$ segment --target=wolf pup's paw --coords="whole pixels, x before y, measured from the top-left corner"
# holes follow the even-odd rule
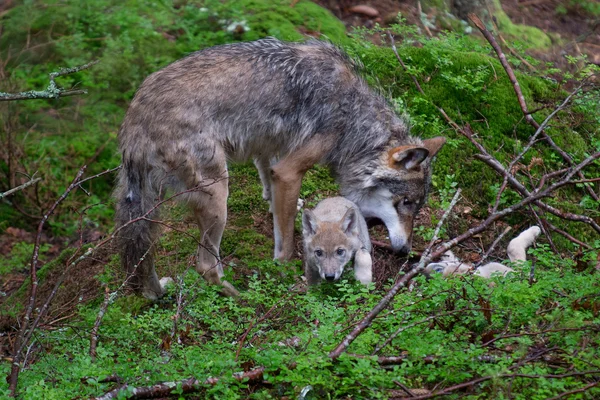
[[[304,199],[298,198],[297,203],[297,212],[299,212],[303,207],[305,203]]]
[[[159,281],[163,294],[166,290],[167,286],[169,286],[174,285],[174,281],[173,278],[169,277],[164,277],[159,280]]]
[[[372,281],[372,259],[370,253],[365,250],[361,249],[356,252],[354,261],[355,267],[355,278],[364,285],[369,285]]]

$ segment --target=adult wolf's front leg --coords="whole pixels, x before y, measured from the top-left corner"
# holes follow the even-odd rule
[[[274,258],[280,260],[284,261],[288,260],[292,257],[294,248],[294,223],[297,210],[297,202],[304,172],[296,171],[289,164],[280,162],[272,168],[273,190],[273,198],[274,242],[275,240]]]

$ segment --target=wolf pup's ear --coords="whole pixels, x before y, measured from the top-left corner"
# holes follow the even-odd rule
[[[399,168],[407,170],[411,170],[419,166],[429,155],[429,151],[426,147],[406,146],[401,146],[390,150],[390,163],[392,168]]]
[[[429,152],[429,157],[434,157],[437,153],[443,146],[446,142],[446,138],[439,136],[441,137],[437,137],[429,139],[423,140],[423,145]]]
[[[305,209],[303,212],[302,218],[303,232],[303,236],[312,236],[316,234],[318,224],[316,218],[314,214],[311,210]]]
[[[340,221],[340,223],[342,230],[347,236],[358,235],[358,225],[357,214],[353,208],[349,208],[344,215]]]

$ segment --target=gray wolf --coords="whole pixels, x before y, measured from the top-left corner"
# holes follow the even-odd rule
[[[317,163],[328,165],[340,184],[342,194],[357,204],[365,217],[378,217],[387,227],[393,248],[406,253],[411,247],[413,218],[426,200],[430,179],[431,160],[446,140],[442,137],[425,140],[410,136],[407,122],[395,113],[386,99],[371,89],[357,73],[357,67],[345,53],[331,44],[313,40],[303,43],[285,43],[271,37],[252,42],[229,44],[201,50],[175,62],[147,77],[138,90],[129,107],[118,135],[123,164],[115,193],[122,263],[128,272],[131,286],[149,298],[159,297],[162,292],[153,264],[152,249],[159,235],[157,203],[168,189],[181,194],[178,198],[190,205],[201,231],[196,269],[211,283],[223,285],[226,294],[238,294],[234,287],[222,280],[223,272],[219,257],[219,247],[227,217],[228,177],[227,162],[255,161],[264,189],[264,196],[271,204],[274,222],[275,259],[288,260],[293,256],[294,219],[302,179],[307,170]]]
[[[354,271],[356,279],[364,284],[372,283],[372,273],[371,244],[365,219],[356,205],[343,197],[332,197],[318,203],[314,210],[304,209],[302,218],[304,247],[305,275],[309,284],[314,285],[322,280],[335,281],[339,279],[343,272],[345,265],[354,258]]]

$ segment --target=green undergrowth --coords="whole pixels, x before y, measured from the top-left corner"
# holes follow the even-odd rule
[[[293,274],[281,275],[282,266],[250,253],[245,259],[260,266],[260,272],[252,270],[237,278],[228,267],[227,279],[245,289],[238,302],[220,295],[216,287],[208,285],[194,270],[188,270],[160,303],[152,304],[133,297],[121,298],[110,305],[101,325],[96,361],[89,357],[89,332],[93,326],[101,301],[80,306],[77,317],[64,329],[37,332],[35,342],[40,349],[36,361],[21,373],[19,384],[22,399],[55,399],[97,396],[116,387],[115,383],[100,383],[103,379],[114,374],[133,387],[194,377],[201,381],[218,376],[218,384],[202,386],[198,394],[205,398],[234,399],[241,398],[264,399],[286,396],[294,398],[310,385],[306,399],[339,398],[373,399],[391,397],[397,381],[411,388],[447,387],[473,378],[489,376],[493,378],[478,385],[464,398],[505,398],[510,393],[517,398],[542,399],[584,386],[586,378],[577,376],[561,378],[544,377],[599,369],[600,329],[597,294],[600,289],[598,279],[590,279],[589,271],[575,272],[569,262],[557,259],[544,249],[537,249],[538,264],[533,285],[529,283],[530,264],[519,266],[513,276],[489,281],[467,276],[446,280],[436,276],[429,281],[418,277],[418,285],[410,292],[401,292],[389,308],[350,347],[348,352],[334,362],[326,356],[380,298],[381,293],[360,285],[350,278],[332,286],[324,285],[304,293],[295,291],[297,280]],[[378,366],[376,357],[358,358],[350,354],[367,355],[398,329],[398,335],[378,355],[403,355],[403,362],[385,369]],[[265,367],[264,379],[268,385],[235,381],[232,373],[257,367]],[[502,378],[503,374],[521,374],[543,376],[534,379],[524,377]],[[586,393],[593,397],[600,394],[597,387]],[[177,316],[177,298],[182,298],[182,308]],[[3,362],[0,371],[7,373],[10,364]],[[541,349],[547,349],[546,356],[539,356]],[[6,386],[2,384],[0,391],[5,394]]]
[[[411,388],[443,388],[479,377],[492,376],[458,397],[543,399],[583,387],[598,374],[551,378],[545,376],[599,369],[599,282],[587,264],[596,255],[589,251],[580,264],[554,257],[544,244],[535,251],[535,282],[529,282],[530,263],[518,267],[515,275],[491,282],[471,277],[419,279],[412,292],[402,292],[348,351],[367,356],[396,330],[399,334],[379,355],[405,356],[400,364],[381,369],[374,357],[361,358],[346,354],[334,363],[326,355],[379,300],[390,284],[380,290],[358,286],[349,270],[341,283],[302,292],[300,259],[284,265],[272,262],[272,219],[262,198],[258,175],[252,164],[232,165],[227,225],[221,247],[227,280],[242,291],[240,302],[222,296],[195,273],[193,256],[200,233],[183,205],[167,205],[163,216],[172,224],[158,242],[156,262],[160,276],[182,277],[165,298],[154,305],[134,296],[120,296],[108,309],[101,326],[97,360],[88,357],[90,335],[103,295],[88,304],[79,304],[66,325],[56,329],[35,331],[32,363],[20,374],[19,389],[21,399],[93,397],[117,386],[99,381],[113,374],[134,387],[187,378],[219,377],[219,383],[203,387],[200,397],[221,399],[297,397],[308,389],[305,399],[338,398],[367,399],[393,397],[397,381]],[[135,90],[148,74],[203,47],[273,35],[291,41],[318,34],[340,45],[364,65],[365,78],[385,94],[401,113],[407,112],[414,133],[425,138],[444,134],[449,140],[434,164],[432,208],[445,208],[458,186],[475,217],[485,217],[502,181],[474,157],[474,146],[450,129],[434,106],[442,107],[459,124],[469,123],[480,142],[504,164],[525,145],[533,130],[524,120],[511,84],[488,47],[475,39],[447,33],[431,40],[416,35],[414,27],[404,25],[390,28],[398,34],[398,50],[409,70],[404,73],[390,48],[376,46],[356,36],[346,37],[343,24],[313,2],[267,0],[150,2],[139,0],[61,1],[20,1],[1,17],[0,59],[7,60],[7,79],[0,82],[0,90],[42,89],[49,72],[99,59],[100,63],[90,69],[58,79],[61,85],[88,89],[89,95],[50,101],[32,101],[2,105],[0,117],[6,128],[0,138],[15,145],[11,163],[0,151],[0,175],[7,178],[18,165],[19,173],[38,174],[43,180],[36,191],[25,191],[0,202],[0,230],[12,227],[33,229],[39,217],[63,192],[82,165],[89,161],[86,177],[118,165],[116,133]],[[76,241],[81,220],[84,230],[108,231],[112,228],[113,206],[109,200],[114,181],[114,173],[91,181],[69,195],[48,222],[46,232],[64,237],[66,243]],[[590,91],[576,99],[572,108],[559,114],[547,133],[578,162],[600,147],[599,92]],[[527,104],[541,122],[565,96],[566,77],[536,61],[537,73],[524,73],[519,60],[508,57],[515,67]],[[300,192],[308,208],[337,192],[337,186],[325,167],[309,170]],[[547,202],[568,211],[599,217],[600,205],[578,188],[566,188]],[[549,147],[540,145],[526,155],[522,163],[534,177],[565,164]],[[0,263],[0,275],[26,270],[32,244],[17,243]],[[123,283],[117,255],[102,260],[106,266],[94,269],[94,279],[115,290]],[[28,283],[2,303],[15,316],[27,302]],[[264,384],[235,381],[232,373],[265,366]],[[38,271],[42,282],[61,269],[74,250],[70,249]],[[559,226],[600,249],[600,243],[579,225],[563,223]],[[504,208],[520,198],[508,189],[500,200]],[[415,231],[426,240],[431,237],[431,226],[421,226]],[[417,77],[426,95],[417,92],[410,76]],[[572,245],[556,237],[560,249],[570,249]],[[7,190],[8,179],[0,179],[0,191]],[[0,372],[6,374],[11,364],[2,362]],[[542,377],[501,377],[517,373]],[[508,221],[523,225],[521,215]],[[177,298],[183,299],[183,307],[177,312]],[[600,397],[597,387],[587,394]],[[597,163],[589,176],[600,173]],[[0,395],[8,393],[3,380]],[[460,228],[470,228],[465,217]]]

